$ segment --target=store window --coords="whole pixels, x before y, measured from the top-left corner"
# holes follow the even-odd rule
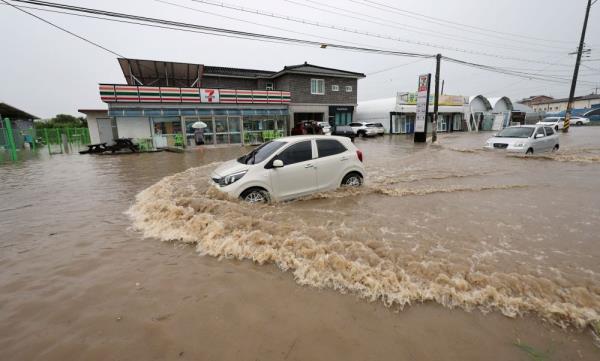
[[[274,88],[274,86],[272,82],[267,82],[269,83],[266,83],[265,89],[267,90],[271,90],[271,92]]]
[[[324,95],[324,80],[322,79],[311,79],[311,94],[316,95]]]
[[[351,86],[346,86],[345,89],[346,92],[351,92],[353,91],[353,87]]]

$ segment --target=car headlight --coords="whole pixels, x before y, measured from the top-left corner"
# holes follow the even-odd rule
[[[522,143],[517,143],[513,144],[513,147],[517,148],[521,148],[525,146],[525,143],[520,142]]]
[[[229,185],[235,182],[243,177],[247,172],[247,170],[246,170],[239,172],[235,173],[222,177],[219,181],[219,185],[222,187]]]

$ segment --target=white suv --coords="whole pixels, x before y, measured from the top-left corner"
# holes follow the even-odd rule
[[[374,123],[364,122],[354,122],[349,124],[349,125],[353,130],[358,137],[373,136],[379,135],[379,131],[377,127],[373,126]]]
[[[211,176],[216,188],[236,198],[252,203],[262,203],[292,199],[318,192],[332,190],[342,186],[362,186],[365,172],[362,162],[362,152],[355,147],[349,138],[336,136],[308,135],[281,138],[263,144],[249,153],[235,160],[228,161],[217,168]]]

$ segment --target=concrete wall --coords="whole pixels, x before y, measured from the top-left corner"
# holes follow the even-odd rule
[[[322,76],[295,74],[285,74],[275,79],[275,90],[291,91],[291,103],[322,104],[344,104],[357,105],[357,79],[353,78],[330,77]],[[317,95],[311,94],[311,79],[324,79],[324,95]],[[332,91],[332,85],[339,85],[339,91]],[[352,86],[352,92],[346,92],[345,86]]]
[[[151,138],[152,136],[151,132],[150,121],[148,117],[117,117],[116,119],[118,131],[119,138]]]
[[[107,111],[89,111],[85,113],[90,136],[90,140],[92,144],[100,143],[100,139],[99,135],[97,119],[100,118],[104,118],[108,117],[107,115]]]

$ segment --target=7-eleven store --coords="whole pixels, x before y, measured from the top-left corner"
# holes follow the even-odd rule
[[[101,100],[108,104],[108,116],[88,120],[92,139],[110,144],[114,138],[131,138],[135,141],[153,145],[154,148],[178,147],[195,147],[195,130],[191,125],[200,120],[208,125],[203,131],[205,145],[233,145],[258,144],[266,140],[289,134],[289,112],[290,92],[229,89],[218,89],[136,86],[108,84],[99,84]]]

